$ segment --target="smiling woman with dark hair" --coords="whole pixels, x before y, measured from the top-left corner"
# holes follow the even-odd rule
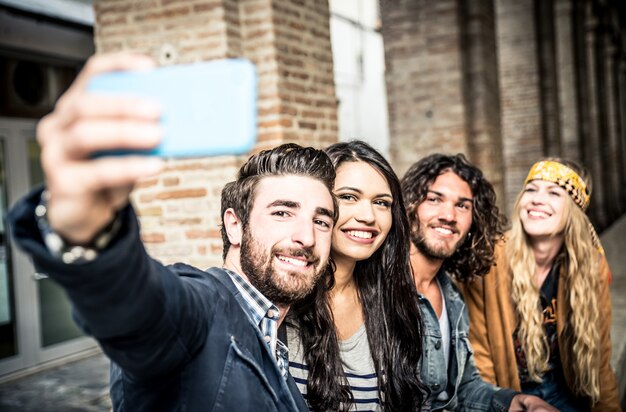
[[[339,217],[333,232],[331,252],[334,268],[305,301],[295,305],[290,313],[289,344],[290,371],[313,411],[359,410],[394,411],[415,411],[422,407],[425,395],[419,376],[419,363],[422,351],[422,330],[420,310],[408,260],[409,228],[398,179],[388,162],[376,151],[363,141],[334,144],[325,150],[335,165],[337,173],[334,191],[339,207]]]

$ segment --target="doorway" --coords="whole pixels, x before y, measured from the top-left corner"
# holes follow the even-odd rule
[[[39,161],[39,148],[35,138],[36,121],[31,119],[0,118],[0,209],[2,213],[2,222],[0,222],[0,380],[16,372],[37,369],[66,356],[97,348],[94,340],[83,335],[72,319],[71,306],[63,290],[47,277],[45,273],[37,273],[27,256],[12,243],[4,222],[8,208],[32,188],[42,183],[43,177]]]

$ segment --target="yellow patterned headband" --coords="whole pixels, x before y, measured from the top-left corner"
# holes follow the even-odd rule
[[[590,195],[587,189],[587,186],[583,179],[574,171],[568,167],[560,163],[553,161],[541,161],[534,164],[531,168],[528,175],[525,180],[524,185],[533,180],[543,180],[555,183],[564,189],[578,206],[584,211],[588,207],[590,200]]]
[[[590,200],[590,195],[587,189],[587,186],[583,179],[574,171],[568,167],[558,162],[552,161],[541,161],[534,164],[531,168],[528,175],[525,180],[524,185],[533,180],[543,180],[555,183],[564,189],[578,206],[584,211],[589,206]],[[600,253],[604,255],[604,250],[602,246],[598,235],[590,221],[587,218],[587,222],[591,235],[593,243]]]

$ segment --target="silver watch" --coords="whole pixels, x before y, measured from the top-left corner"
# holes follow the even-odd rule
[[[35,217],[43,240],[50,253],[67,264],[77,264],[90,262],[96,259],[100,251],[104,250],[119,231],[121,224],[121,217],[118,212],[112,222],[105,227],[94,239],[89,245],[70,245],[59,235],[55,232],[50,225],[47,217],[48,207],[48,203],[50,196],[48,191],[44,190],[41,195],[40,203],[35,209]]]

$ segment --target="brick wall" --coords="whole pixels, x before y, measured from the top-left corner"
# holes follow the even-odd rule
[[[613,220],[619,217],[620,207],[620,183],[619,174],[614,172],[624,165],[621,160],[620,146],[618,142],[620,131],[617,120],[617,86],[615,76],[616,55],[617,49],[613,37],[605,34],[603,48],[604,49],[603,74],[604,86],[605,94],[604,98],[605,104],[605,127],[604,152],[603,157],[607,166],[605,172],[605,184],[607,188],[607,203],[606,207],[609,220]]]
[[[411,164],[425,155],[436,152],[455,153],[462,152],[481,168],[494,184],[499,195],[499,199],[503,199],[502,182],[500,122],[498,80],[493,4],[489,1],[475,0],[470,2],[450,1],[391,1],[381,1],[382,30],[385,44],[386,76],[391,142],[390,146],[392,163],[401,176]]]
[[[616,76],[617,80],[616,84],[617,88],[617,100],[618,126],[619,132],[617,136],[617,149],[620,153],[619,160],[619,166],[618,181],[620,182],[621,204],[626,203],[626,117],[626,59],[622,54],[616,66]]]
[[[330,42],[328,5],[326,1],[311,0],[100,0],[95,2],[96,21],[95,40],[98,52],[132,50],[151,55],[162,65],[194,62],[229,57],[246,57],[255,63],[259,77],[258,104],[258,139],[255,151],[286,142],[294,142],[321,147],[337,141],[337,114],[333,77],[333,66]],[[139,183],[132,196],[140,218],[143,239],[150,254],[166,263],[182,260],[200,267],[220,265],[222,245],[219,233],[219,199],[223,184],[233,179],[239,166],[248,156],[169,160],[163,174]]]
[[[256,38],[250,41],[247,49],[256,57],[255,53],[272,49],[273,55],[257,59],[259,65],[266,65],[276,80],[272,87],[262,91],[260,112],[264,117],[264,121],[260,123],[259,145],[265,148],[287,141],[319,147],[323,147],[338,141],[337,106],[334,84],[329,22],[330,16],[327,1],[314,0],[293,0],[289,1],[250,1],[247,10],[246,17],[254,21],[269,21],[272,25],[269,29],[261,30]],[[262,44],[267,41],[271,42],[269,47]]]
[[[386,80],[391,143],[390,154],[394,167],[399,175],[403,174],[409,166],[426,154],[434,152],[467,153],[468,147],[466,131],[461,64],[459,14],[457,0],[428,1],[424,0],[382,0],[381,4],[382,32],[385,45]]]
[[[555,4],[555,17],[556,65],[559,69],[557,82],[559,109],[559,128],[561,136],[561,145],[563,157],[577,161],[581,161],[581,136],[577,125],[579,109],[577,102],[578,98],[578,91],[576,85],[576,75],[574,49],[573,44],[575,40],[572,17],[573,9],[572,0],[557,0]]]
[[[533,0],[495,0],[496,7],[499,75],[500,84],[501,122],[503,141],[503,163],[505,167],[505,191],[507,210],[509,212],[531,164],[543,155],[540,91],[537,55],[537,42],[534,15]]]
[[[558,0],[551,2],[528,0],[391,1],[380,0],[385,48],[392,161],[401,175],[411,163],[428,153],[464,151],[494,184],[505,211],[510,211],[530,165],[543,156],[559,156],[580,161],[591,170],[594,184],[590,217],[602,230],[626,211],[626,89],[626,15],[617,0],[597,1]]]
[[[493,1],[475,0],[466,2],[459,2],[461,11],[460,18],[462,33],[461,39],[463,62],[462,68],[464,76],[463,88],[464,92],[464,103],[466,107],[466,130],[468,142],[468,156],[474,164],[481,168],[487,177],[495,187],[500,207],[504,207],[504,175],[502,157],[502,139],[500,125],[500,108],[498,67],[496,41],[495,13]]]

